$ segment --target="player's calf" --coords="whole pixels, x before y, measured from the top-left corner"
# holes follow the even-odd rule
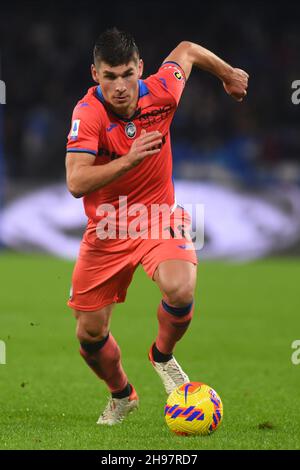
[[[176,344],[180,340],[187,330],[193,317],[194,307],[194,303],[192,302],[182,307],[175,307],[166,303],[163,299],[158,308],[157,315],[159,326],[158,334],[156,340],[156,345],[159,351],[160,351],[164,354],[172,354]]]
[[[77,337],[80,343],[80,353],[87,364],[101,380],[105,381],[111,393],[122,391],[128,382],[126,375],[123,370],[121,362],[121,354],[120,349],[114,338],[109,331],[110,318],[112,313],[112,306],[110,305],[97,311],[88,312],[75,311],[75,315],[77,319]]]
[[[111,392],[111,393],[118,392],[124,389],[128,382],[127,377],[123,369],[121,362],[121,356],[120,349],[113,336],[110,333],[107,337],[100,341],[95,343],[81,343],[80,349],[80,353],[89,367],[94,371],[97,376],[105,382]]]

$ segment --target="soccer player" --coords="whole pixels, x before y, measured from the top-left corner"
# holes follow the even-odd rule
[[[80,343],[80,352],[87,364],[106,384],[111,394],[108,403],[97,423],[111,425],[121,422],[126,415],[138,407],[138,397],[122,366],[120,349],[110,330],[110,320],[115,303],[124,302],[127,290],[137,266],[141,264],[148,275],[157,285],[163,297],[157,309],[158,332],[148,354],[150,361],[161,379],[168,394],[176,387],[190,380],[173,356],[176,344],[186,332],[193,316],[197,261],[195,250],[188,234],[189,216],[181,207],[176,205],[172,177],[172,160],[170,134],[170,126],[184,88],[194,66],[217,76],[222,82],[226,92],[238,101],[242,101],[247,92],[248,76],[243,70],[232,67],[208,50],[194,43],[183,41],[169,54],[156,73],[143,80],[143,63],[132,35],[113,28],[101,34],[94,48],[94,62],[91,67],[92,76],[97,85],[90,88],[74,109],[67,147],[66,168],[68,189],[75,198],[82,197],[88,221],[73,274],[71,294],[68,304],[74,311],[77,322],[77,337]],[[128,225],[137,222],[137,209],[139,205],[147,210],[143,217],[138,217],[139,230],[132,237]],[[158,205],[165,208],[152,220],[152,205]],[[158,236],[152,237],[151,226],[162,228]],[[166,211],[170,217],[164,223]]]

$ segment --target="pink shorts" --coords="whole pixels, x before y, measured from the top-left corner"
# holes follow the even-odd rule
[[[197,256],[192,241],[187,233],[190,227],[190,216],[178,206],[172,216],[170,234],[169,238],[147,239],[140,238],[134,239],[99,240],[96,235],[96,230],[87,229],[81,243],[79,255],[72,275],[72,287],[68,304],[71,308],[81,311],[95,311],[113,303],[120,303],[125,301],[127,290],[137,267],[140,263],[149,277],[153,279],[156,268],[162,261],[171,260],[182,260],[197,264]]]

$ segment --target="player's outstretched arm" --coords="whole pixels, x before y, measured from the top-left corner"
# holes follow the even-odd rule
[[[78,198],[90,193],[108,184],[139,164],[146,158],[157,154],[160,150],[162,142],[162,135],[159,131],[147,132],[143,129],[141,134],[133,143],[128,154],[125,155],[104,165],[94,165],[95,157],[87,153],[67,153],[66,158],[66,177],[68,189],[74,197]]]
[[[191,72],[193,66],[209,72],[218,77],[223,83],[224,88],[227,93],[239,102],[243,100],[247,93],[248,81],[249,76],[245,71],[231,66],[209,50],[197,44],[187,41],[182,41],[169,55],[163,62],[172,61],[176,62],[181,66],[185,73],[187,80]]]

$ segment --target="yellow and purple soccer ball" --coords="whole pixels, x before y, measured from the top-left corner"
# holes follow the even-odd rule
[[[171,431],[179,435],[187,436],[194,435],[206,435],[212,433],[220,426],[223,416],[223,405],[221,399],[215,390],[203,383],[199,382],[189,382],[177,387],[169,396],[165,408],[165,419],[168,426]]]

